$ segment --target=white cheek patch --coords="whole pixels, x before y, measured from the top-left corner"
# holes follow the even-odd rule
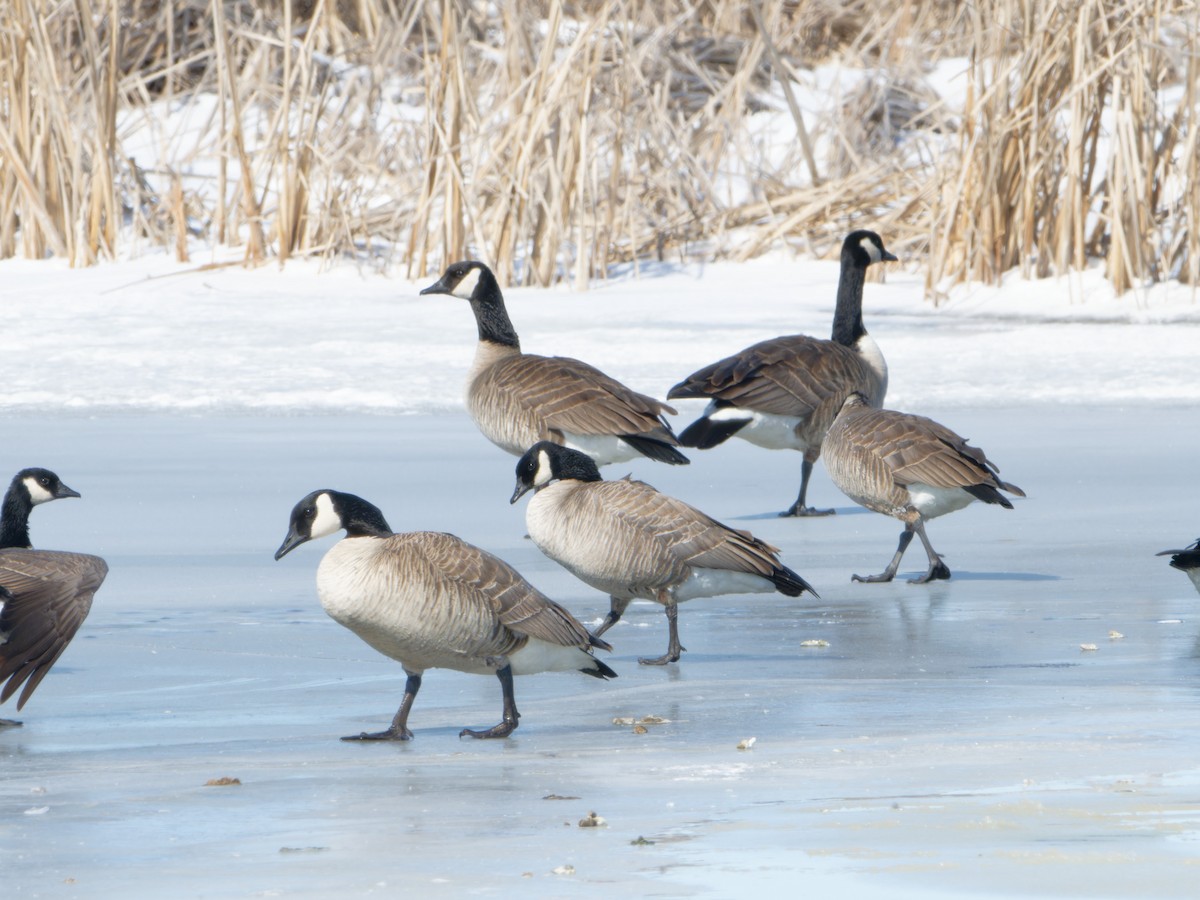
[[[478,268],[471,268],[468,272],[454,287],[452,291],[452,295],[461,299],[470,300],[479,281],[480,271]]]
[[[332,534],[341,529],[343,525],[341,518],[334,508],[332,500],[327,493],[322,493],[316,499],[315,505],[316,513],[311,526],[311,537],[315,539]]]
[[[882,258],[882,254],[878,245],[869,237],[862,237],[859,242],[860,246],[869,256],[872,262],[880,262]]]
[[[539,487],[549,483],[553,478],[552,464],[548,454],[545,450],[540,450],[538,455],[537,462],[538,462],[533,481],[534,486]]]
[[[28,476],[23,481],[29,493],[31,500],[34,505],[50,501],[55,499],[54,495],[47,491],[34,477]]]

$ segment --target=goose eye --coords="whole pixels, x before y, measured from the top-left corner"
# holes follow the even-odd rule
[[[51,482],[50,478],[46,476],[42,476],[39,480],[39,483],[44,486],[49,486]]]

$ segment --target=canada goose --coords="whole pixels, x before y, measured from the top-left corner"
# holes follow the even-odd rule
[[[1199,593],[1200,591],[1200,539],[1183,549],[1167,550],[1155,555],[1160,556],[1171,555],[1170,565],[1186,573]]]
[[[475,674],[495,674],[502,684],[503,721],[485,732],[463,728],[459,737],[504,738],[517,727],[519,716],[513,695],[513,675],[574,669],[599,678],[616,678],[616,673],[592,655],[593,648],[612,650],[608,644],[591,636],[567,611],[539,592],[506,562],[450,534],[427,532],[393,533],[379,509],[356,495],[321,489],[306,496],[292,510],[288,534],[275,555],[276,561],[301,544],[343,529],[347,534],[323,558],[317,572],[317,592],[326,613],[380,652],[400,662],[407,675],[404,698],[388,730],[346,737],[342,740],[411,740],[407,720],[426,668],[448,668]]]
[[[820,455],[824,437],[849,391],[861,391],[874,407],[882,406],[888,379],[887,367],[880,349],[862,324],[862,298],[866,270],[871,263],[896,260],[875,232],[860,230],[850,233],[842,244],[840,276],[830,341],[803,335],[787,335],[763,341],[698,371],[670,389],[666,399],[707,398],[711,400],[701,417],[680,433],[680,444],[707,450],[734,435],[767,449],[794,449],[803,453],[801,486],[796,501],[782,516],[816,516],[833,514],[833,509],[817,510],[808,506],[806,496],[813,466]]]
[[[933,549],[924,530],[924,521],[961,509],[976,499],[1012,510],[1013,506],[1000,489],[1024,498],[1023,490],[998,478],[998,467],[989,461],[984,452],[944,426],[925,417],[871,407],[864,395],[854,392],[845,401],[825,440],[825,464],[835,485],[857,503],[873,511],[894,517],[906,523],[895,554],[883,573],[872,576],[851,576],[857,582],[891,582],[914,532],[919,536],[930,561],[928,571],[911,584],[950,578],[950,571]]]
[[[670,464],[687,464],[689,459],[676,449],[679,442],[663,415],[676,413],[669,405],[634,391],[591,366],[576,359],[523,354],[497,282],[489,267],[476,260],[453,263],[436,283],[422,290],[421,294],[446,294],[469,301],[477,322],[478,344],[466,391],[466,407],[477,426],[490,441],[513,455],[520,456],[528,446],[540,440],[549,440],[584,451],[601,465],[629,460],[641,455]]]
[[[24,685],[16,706],[20,710],[69,644],[90,610],[93,597],[105,578],[107,566],[102,558],[86,554],[31,549],[28,522],[33,506],[56,499],[81,496],[63,483],[55,473],[41,468],[27,468],[17,473],[5,494],[0,519],[0,684],[0,704]],[[11,720],[0,720],[5,725],[19,725]]]
[[[661,665],[678,660],[683,650],[678,637],[677,603],[722,594],[778,591],[792,597],[814,589],[800,576],[779,562],[778,550],[744,531],[733,530],[689,505],[637,480],[603,481],[595,462],[583,453],[549,442],[538,442],[518,461],[512,504],[531,489],[536,493],[527,506],[526,523],[530,538],[544,552],[589,585],[611,595],[610,613],[595,634],[600,636],[618,620],[634,598],[654,600],[665,607],[669,628],[669,650],[660,658],[638,660],[645,665]]]

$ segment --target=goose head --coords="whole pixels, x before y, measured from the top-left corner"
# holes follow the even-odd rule
[[[277,561],[298,546],[311,540],[327,536],[344,529],[348,537],[387,536],[392,533],[380,510],[371,503],[355,495],[327,489],[311,492],[294,506],[290,517],[288,534],[274,556]]]
[[[494,275],[484,263],[472,260],[454,262],[445,271],[438,281],[420,291],[420,295],[435,294],[447,294],[465,300],[479,302],[489,297],[494,293],[499,295],[499,288]]]
[[[897,257],[885,249],[882,239],[877,233],[869,230],[857,230],[850,233],[844,240],[842,248],[842,259],[864,268],[873,263],[884,261],[898,261]]]
[[[570,479],[585,481],[601,481],[602,477],[594,460],[589,456],[577,450],[548,441],[540,441],[528,449],[518,462],[516,468],[516,485],[509,503],[514,503],[530,490],[538,491],[556,480]]]
[[[9,489],[10,492],[26,492],[31,506],[35,506],[45,502],[69,497],[78,498],[82,495],[65,485],[55,473],[47,469],[34,467],[21,470],[14,477]]]

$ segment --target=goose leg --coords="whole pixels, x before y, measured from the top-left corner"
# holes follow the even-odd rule
[[[802,479],[798,498],[790,508],[784,512],[780,513],[780,517],[804,517],[824,516],[836,514],[834,509],[819,510],[806,506],[806,495],[813,467],[813,461],[805,458],[802,464]]]
[[[918,519],[914,524],[915,529],[926,551],[929,562],[929,568],[925,575],[916,579],[910,579],[909,583],[918,584],[927,583],[934,580],[948,580],[951,576],[951,572],[941,559],[940,555],[934,551],[926,535],[922,522]]]
[[[593,636],[600,637],[620,619],[631,601],[630,599],[621,599],[614,596],[610,598],[610,610],[605,619],[599,628],[593,632]]]
[[[4,719],[0,719],[0,727],[21,727],[23,723],[17,720]]]
[[[639,663],[645,665],[664,665],[678,661],[685,650],[679,641],[677,621],[678,607],[674,598],[661,591],[658,600],[664,604],[669,627],[669,643],[667,653],[657,658],[639,658]]]
[[[852,575],[852,581],[863,583],[879,583],[892,581],[899,566],[902,556],[913,538],[913,528],[912,524],[906,524],[900,536],[897,549],[892,559],[884,571],[877,575],[868,576]]]
[[[513,686],[513,677],[510,663],[500,668],[496,673],[502,687],[503,707],[502,722],[485,731],[477,731],[465,728],[460,733],[459,737],[468,736],[479,739],[501,738],[506,737],[518,727],[519,713],[516,707]]]
[[[390,727],[386,731],[371,733],[364,732],[354,736],[347,736],[340,739],[344,741],[402,741],[411,740],[414,736],[407,726],[407,719],[413,703],[421,685],[421,675],[408,673],[405,689],[405,693],[400,706],[394,717]]]

